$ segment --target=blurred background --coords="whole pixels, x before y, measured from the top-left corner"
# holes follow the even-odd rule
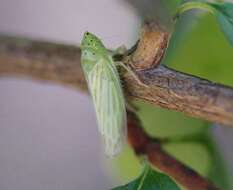
[[[46,190],[55,189],[59,190],[94,189],[98,190],[109,189],[114,186],[125,183],[134,178],[140,173],[140,164],[128,145],[120,156],[112,160],[105,157],[102,150],[101,141],[97,129],[96,120],[92,103],[90,97],[80,92],[54,84],[11,77],[0,77],[0,190],[17,189]],[[199,11],[193,11],[186,13],[174,26],[170,21],[180,1],[130,0],[103,0],[99,1],[83,0],[20,0],[0,0],[0,34],[14,35],[36,39],[67,44],[79,45],[84,31],[89,30],[101,38],[108,48],[115,48],[123,44],[129,48],[136,42],[142,18],[154,17],[169,30],[173,33],[171,41],[163,63],[181,71],[189,73],[228,85],[233,86],[232,68],[233,49],[222,34],[214,17]],[[175,141],[164,145],[167,151],[205,176],[210,178],[225,190],[233,190],[233,132],[231,128],[214,125],[200,120],[188,117],[180,113],[152,107],[141,102],[135,102],[140,108],[139,114],[148,133],[157,137],[169,137]]]

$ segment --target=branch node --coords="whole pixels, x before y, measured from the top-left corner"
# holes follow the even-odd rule
[[[135,51],[128,59],[129,64],[137,71],[142,70],[149,69],[155,67],[159,65],[166,51],[169,40],[170,34],[160,27],[159,24],[148,20],[143,24],[139,41],[137,44],[137,47]]]

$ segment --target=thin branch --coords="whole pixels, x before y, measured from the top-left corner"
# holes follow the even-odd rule
[[[127,73],[121,76],[124,84],[126,95],[132,98],[138,99],[152,104],[153,105],[182,112],[190,116],[204,119],[213,122],[230,126],[233,126],[233,88],[218,84],[193,76],[179,72],[161,65],[160,66],[145,70],[137,71],[137,74],[141,80],[145,85],[138,84],[136,80]],[[86,83],[83,76],[80,65],[80,49],[76,47],[68,45],[62,45],[51,43],[38,42],[19,38],[8,38],[3,35],[0,39],[0,75],[22,76],[31,77],[36,79],[48,81],[70,86],[83,90],[86,90]]]
[[[0,39],[0,75],[4,76],[24,76],[36,79],[59,83],[59,84],[66,85],[83,90],[86,90],[86,84],[80,66],[80,52],[79,48],[71,46],[61,45],[50,43],[38,42],[16,38],[7,38],[3,36]],[[143,153],[148,155],[148,157],[152,164],[164,172],[171,176],[181,184],[191,190],[196,190],[198,189],[203,190],[209,188],[209,190],[218,190],[213,185],[183,164],[175,159],[170,155],[163,151],[157,140],[151,138],[147,135],[145,133],[139,125],[139,121],[135,120],[135,116],[128,112],[128,138],[131,145],[137,153]],[[177,72],[162,66],[156,68],[159,72],[162,68],[162,72],[155,73],[155,80],[152,77],[151,81],[161,81],[159,86],[165,83],[156,76],[161,77],[164,69],[165,72],[165,76],[169,76],[169,71],[174,79],[178,81],[180,72],[177,80],[176,76]],[[126,82],[127,88],[133,89],[134,93],[138,88],[142,89],[146,87],[137,86],[137,84],[130,84],[135,82],[134,79],[129,76],[124,76]],[[139,72],[141,79],[143,75]],[[187,74],[183,76],[190,77]],[[153,98],[155,95],[151,94]],[[129,93],[130,89],[126,92]],[[162,87],[156,87],[162,89]]]
[[[219,188],[215,187],[216,186],[200,175],[192,169],[180,162],[163,150],[159,140],[151,137],[147,135],[141,126],[140,120],[138,119],[137,115],[133,113],[128,111],[127,119],[128,123],[128,140],[130,144],[133,148],[136,154],[143,154],[147,156],[150,163],[165,173],[172,177],[178,182],[182,185],[189,190],[220,190]]]

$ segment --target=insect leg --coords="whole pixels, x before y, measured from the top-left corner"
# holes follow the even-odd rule
[[[138,108],[131,103],[127,101],[125,102],[126,108],[126,110],[134,113],[137,113],[138,109]]]
[[[143,83],[135,73],[130,67],[125,65],[124,63],[119,61],[120,62],[116,62],[114,63],[118,66],[124,67],[123,68],[130,73],[133,77],[133,79],[134,77],[136,81],[140,84],[147,87],[147,85]]]

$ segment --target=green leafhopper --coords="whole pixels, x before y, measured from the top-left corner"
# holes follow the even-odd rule
[[[82,40],[81,45],[82,54],[81,55],[81,63],[88,85],[89,90],[91,94],[95,109],[97,120],[99,130],[103,138],[105,145],[105,151],[108,156],[113,157],[121,151],[124,141],[126,134],[126,113],[125,102],[123,93],[116,65],[113,60],[110,54],[101,41],[94,35],[86,31]]]

